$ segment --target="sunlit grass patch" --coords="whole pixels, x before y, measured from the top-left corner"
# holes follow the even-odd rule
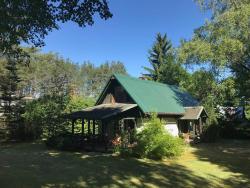
[[[64,152],[52,150],[48,150],[42,143],[29,143],[13,144],[6,146],[0,146],[0,187],[63,187],[160,187],[211,187],[249,187],[250,181],[250,154],[249,149],[250,141],[237,141],[229,140],[214,144],[199,144],[192,147],[188,147],[181,158],[162,161],[157,161],[146,159],[124,158],[110,154],[75,152]]]

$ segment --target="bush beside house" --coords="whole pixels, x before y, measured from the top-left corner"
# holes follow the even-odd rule
[[[141,132],[137,133],[136,136],[136,143],[133,147],[129,148],[127,147],[123,147],[123,144],[121,144],[120,153],[124,156],[130,155],[134,156],[138,158],[147,158],[160,160],[166,158],[172,158],[177,157],[181,155],[184,149],[184,140],[178,137],[175,137],[166,132],[162,123],[156,116],[157,115],[152,115],[152,116],[144,125],[144,127]]]

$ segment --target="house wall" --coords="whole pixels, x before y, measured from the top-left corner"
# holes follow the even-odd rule
[[[166,131],[170,133],[170,134],[174,136],[178,136],[179,134],[178,124],[178,120],[177,117],[164,117],[163,119],[162,117],[163,124]]]
[[[162,123],[166,131],[168,131],[171,135],[176,136],[180,135],[179,134],[179,131],[177,121],[178,123],[178,118],[176,117],[170,117],[172,116],[166,117],[166,116],[164,117],[160,117]],[[137,132],[138,132],[142,131],[145,124],[146,124],[146,120],[143,119],[145,118],[137,118],[136,121],[136,126]]]
[[[100,103],[102,104],[115,103],[130,103],[128,104],[134,103],[130,96],[128,94],[123,88],[117,81],[118,80],[112,80],[110,86],[105,93],[105,95]]]
[[[178,118],[176,117],[164,117],[160,119],[163,121],[165,121],[166,124],[177,124],[178,120]]]

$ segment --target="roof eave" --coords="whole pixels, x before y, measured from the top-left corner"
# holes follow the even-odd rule
[[[162,112],[155,112],[158,116],[159,115],[163,115],[174,116],[182,116],[185,114],[183,113],[176,113]],[[152,115],[150,114],[155,113],[153,112],[145,112],[146,115]]]
[[[103,97],[111,82],[112,78],[114,78],[114,75],[112,75],[107,82],[104,88],[98,98],[95,104],[96,105],[100,104],[100,100],[101,101]]]

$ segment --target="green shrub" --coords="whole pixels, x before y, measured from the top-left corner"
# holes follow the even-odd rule
[[[120,155],[120,156],[124,157],[128,157],[133,156],[133,152],[132,148],[126,147],[128,148],[121,148],[119,149]]]
[[[245,107],[245,115],[248,120],[250,120],[250,104],[247,104]]]
[[[42,136],[51,136],[56,134],[61,131],[58,130],[65,127],[63,126],[58,126],[61,125],[66,121],[62,117],[64,111],[63,111],[68,101],[67,97],[55,97],[47,96],[37,100],[33,100],[33,101],[26,104],[25,108],[25,112],[23,115],[25,127],[24,126],[25,134],[27,137],[28,135],[32,136],[34,140]]]
[[[82,136],[67,134],[60,134],[62,135],[53,136],[48,138],[45,143],[50,148],[61,150],[72,151],[76,151],[83,148],[81,137]]]
[[[141,158],[145,158],[143,157],[154,159],[162,159],[166,157],[169,158],[180,156],[184,148],[184,143],[182,139],[177,137],[173,137],[173,136],[166,132],[161,122],[156,116],[157,115],[152,115],[152,117],[145,123],[144,128],[141,132],[137,134],[137,145],[134,147],[132,152],[134,156]]]
[[[26,104],[25,108],[25,112],[22,116],[24,120],[23,131],[23,135],[25,138],[36,139],[43,137],[47,138],[53,136],[69,131],[71,129],[71,125],[63,116],[68,113],[87,107],[93,104],[93,100],[89,98],[85,98],[78,96],[44,96],[37,100],[34,100]]]
[[[169,134],[166,134],[162,136],[158,136],[155,141],[154,145],[152,149],[148,154],[150,158],[158,159],[162,159],[164,157],[171,158],[176,157],[181,155],[183,151],[183,148],[184,144],[182,139],[174,137],[173,136]]]
[[[221,128],[220,132],[220,136],[223,138],[230,139],[249,139],[250,137],[250,122],[248,121],[240,121],[234,120],[236,121],[221,121],[220,124]]]
[[[92,98],[82,97],[84,96],[73,95],[75,96],[71,96],[70,99],[66,105],[65,108],[64,112],[66,113],[70,113],[76,111],[82,110],[83,109],[94,105],[95,103],[94,99]]]

